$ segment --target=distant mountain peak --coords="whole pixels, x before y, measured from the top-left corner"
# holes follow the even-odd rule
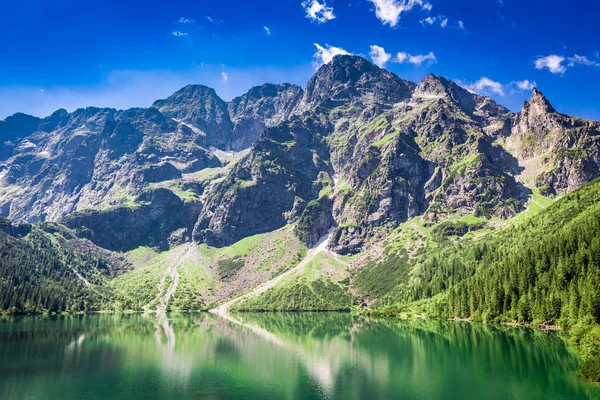
[[[537,116],[550,113],[555,113],[556,111],[541,91],[534,87],[532,91],[532,95],[529,101],[525,102],[523,110],[524,112],[527,111],[531,117]]]
[[[449,86],[450,82],[446,79],[442,77],[437,76],[432,73],[430,73],[422,79],[417,86],[415,90],[415,96],[428,97],[446,97],[450,95]]]
[[[402,101],[410,97],[416,84],[404,80],[392,73],[379,67],[360,56],[348,55],[336,55],[332,61],[320,67],[307,84],[304,97],[297,111],[302,112],[325,102],[341,103],[349,101],[353,102],[357,101],[365,103],[391,105]]]

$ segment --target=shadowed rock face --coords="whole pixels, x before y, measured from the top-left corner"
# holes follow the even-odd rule
[[[537,88],[519,113],[515,114],[488,98],[471,93],[448,79],[431,74],[415,85],[356,56],[338,56],[318,70],[304,89],[288,84],[258,86],[228,103],[219,98],[212,88],[190,84],[148,109],[117,110],[89,108],[69,113],[62,109],[43,119],[18,114],[0,123],[0,140],[9,143],[0,153],[0,214],[22,221],[58,220],[66,217],[70,225],[109,247],[118,245],[111,238],[129,242],[121,246],[144,243],[143,234],[152,245],[166,246],[189,239],[222,247],[247,236],[276,229],[290,223],[297,223],[295,231],[309,246],[331,225],[338,226],[330,246],[342,254],[359,251],[367,239],[420,214],[433,223],[459,213],[508,218],[521,211],[533,188],[545,194],[566,193],[600,175],[599,123],[559,114]],[[122,220],[137,230],[128,237],[127,226],[117,223]]]
[[[231,150],[238,151],[250,147],[265,130],[287,119],[296,105],[303,92],[299,86],[287,84],[267,84],[250,89],[245,95],[234,98],[229,104],[219,98],[214,89],[199,85],[189,85],[181,89],[165,100],[157,100],[152,107],[157,109],[166,116],[187,125],[205,136],[207,145],[224,150]]]
[[[231,149],[238,150],[250,147],[266,129],[275,126],[288,118],[304,92],[299,86],[287,84],[276,85],[272,84],[266,84],[262,86],[252,88],[248,93],[234,99],[229,103],[228,108],[233,125],[231,136]]]
[[[0,122],[0,161],[5,160],[11,156],[14,150],[22,139],[28,136],[36,130],[40,123],[40,119],[38,118],[21,113],[17,113]]]
[[[200,203],[187,203],[167,189],[159,189],[146,192],[138,197],[139,204],[134,207],[117,207],[106,211],[96,210],[87,210],[70,214],[63,221],[66,226],[72,228],[82,237],[89,239],[103,248],[119,251],[129,251],[141,246],[158,247],[164,250],[169,248],[169,245],[177,245],[190,240],[194,222],[197,218],[201,208]]]
[[[291,217],[288,213],[293,209],[297,198],[304,199],[316,197],[324,185],[316,182],[320,171],[331,171],[327,162],[329,156],[321,138],[312,133],[318,129],[314,121],[294,118],[288,122],[267,130],[253,146],[249,154],[239,161],[226,177],[207,194],[204,207],[194,230],[194,240],[218,246],[231,244],[246,236],[276,229],[286,224]]]

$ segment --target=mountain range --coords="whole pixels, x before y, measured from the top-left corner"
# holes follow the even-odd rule
[[[304,88],[289,84],[264,84],[226,103],[211,88],[191,84],[149,107],[124,110],[91,107],[70,112],[59,110],[44,119],[17,113],[0,123],[0,212],[5,264],[3,284],[26,292],[22,305],[6,296],[1,308],[16,311],[126,309],[204,309],[239,295],[291,269],[327,235],[327,248],[302,271],[293,271],[261,298],[246,302],[247,309],[263,309],[290,295],[295,309],[348,309],[354,305],[390,307],[395,301],[412,302],[445,292],[452,285],[410,297],[397,294],[425,278],[422,257],[437,249],[455,248],[502,231],[523,228],[533,215],[542,214],[600,176],[600,123],[558,113],[537,88],[518,114],[447,79],[431,74],[414,84],[357,56],[341,55],[319,68]],[[26,258],[32,269],[39,257],[46,257],[47,273],[30,272],[12,261]],[[48,278],[72,289],[69,295],[54,295]],[[171,296],[165,298],[166,287],[176,282]]]

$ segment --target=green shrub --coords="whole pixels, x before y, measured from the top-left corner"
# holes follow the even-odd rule
[[[581,367],[581,374],[586,378],[592,381],[596,382],[600,382],[600,354],[585,361],[584,362]]]

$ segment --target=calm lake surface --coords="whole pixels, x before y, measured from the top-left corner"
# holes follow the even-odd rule
[[[575,376],[580,361],[556,335],[522,328],[508,328],[455,322],[370,320],[345,314],[279,313],[233,314],[229,320],[210,314],[170,314],[164,317],[136,315],[108,315],[53,317],[30,317],[0,320],[0,399],[360,399],[577,399],[600,398],[600,387],[582,381]]]

